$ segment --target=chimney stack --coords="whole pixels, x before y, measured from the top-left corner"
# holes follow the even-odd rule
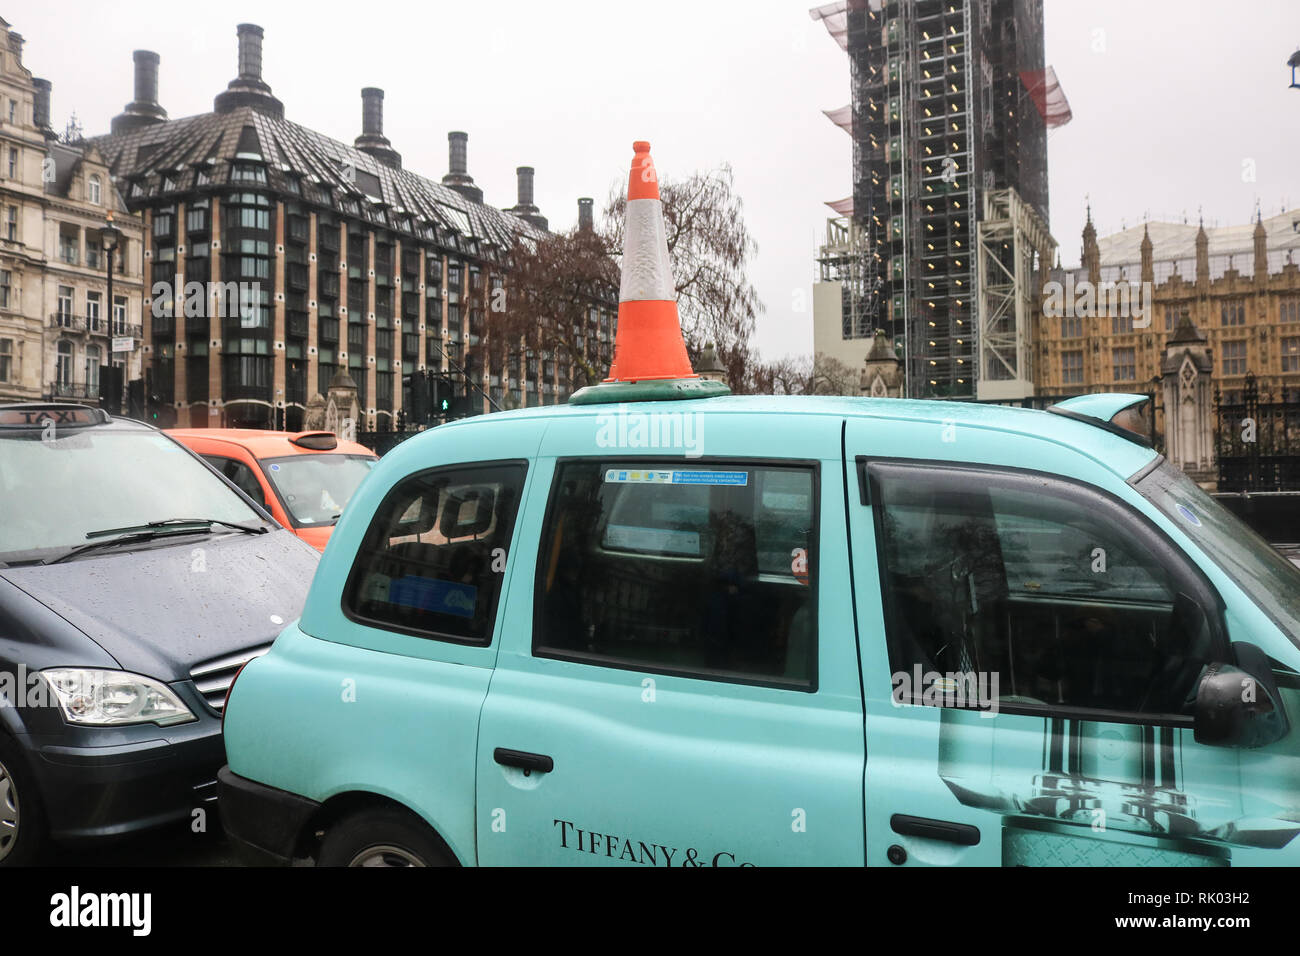
[[[162,122],[167,119],[167,112],[158,104],[158,71],[160,59],[156,52],[136,49],[133,53],[134,71],[134,100],[125,107],[124,112],[111,120],[111,132],[115,134]]]
[[[238,51],[238,76],[228,84],[228,89],[214,99],[214,112],[227,113],[239,108],[247,106],[277,118],[283,118],[284,110],[283,103],[273,96],[269,85],[262,78],[263,46],[264,30],[258,25],[246,23],[237,25]]]
[[[9,37],[9,47],[16,59],[21,60],[24,43],[24,38],[18,33],[14,31],[10,31],[8,35]]]
[[[517,167],[517,206],[522,207],[534,207],[534,168],[529,166]]]
[[[158,96],[158,69],[160,58],[156,52],[144,50],[137,50],[133,52],[134,73],[134,98],[137,103],[156,104]]]
[[[449,173],[442,178],[442,184],[455,190],[477,202],[483,202],[483,192],[475,184],[467,169],[467,146],[468,134],[461,131],[454,131],[448,133],[449,149]]]
[[[460,176],[467,176],[467,144],[468,134],[460,131],[454,131],[448,133],[449,147],[449,170],[451,175]]]
[[[260,26],[246,23],[237,25],[238,49],[238,70],[240,79],[260,82],[262,70],[262,46],[264,31]]]
[[[593,209],[593,198],[582,197],[578,199],[579,217],[579,229],[582,231],[590,231],[594,228]]]
[[[383,134],[383,109],[384,91],[379,88],[368,87],[361,90],[363,104],[362,121],[362,133],[354,142],[354,146],[359,150],[373,156],[387,165],[401,169],[401,155],[393,150],[390,142]]]
[[[53,136],[51,126],[51,94],[52,86],[51,81],[39,78],[33,78],[34,94],[33,117],[34,125],[43,132]]]
[[[362,131],[364,136],[383,136],[383,109],[384,91],[378,88],[368,87],[361,90],[363,105]]]
[[[548,230],[548,220],[539,214],[539,210],[534,201],[534,168],[530,166],[517,167],[517,204],[506,211],[524,219],[542,230]]]

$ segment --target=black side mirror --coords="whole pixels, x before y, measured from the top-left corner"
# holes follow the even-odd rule
[[[1289,724],[1268,658],[1257,645],[1235,641],[1232,646],[1237,665],[1213,663],[1206,668],[1197,690],[1194,712],[1194,737],[1198,743],[1251,749],[1265,746],[1283,738],[1289,731]]]

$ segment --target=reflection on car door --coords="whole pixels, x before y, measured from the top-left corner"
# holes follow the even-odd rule
[[[1279,760],[1259,763],[1251,752],[1196,743],[1191,708],[1205,666],[1231,659],[1221,605],[1205,577],[1146,520],[1116,499],[1072,482],[1021,471],[861,461],[867,502],[854,515],[855,557],[859,595],[862,626],[886,639],[862,640],[867,691],[868,791],[867,860],[884,864],[893,845],[917,863],[1225,866],[1286,845],[1299,831],[1294,797],[1284,796],[1293,740],[1279,742]],[[880,583],[880,601],[870,600],[868,581]],[[1247,774],[1250,767],[1272,768],[1273,786],[1267,774]]]

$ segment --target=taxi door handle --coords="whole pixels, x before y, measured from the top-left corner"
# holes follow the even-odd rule
[[[980,831],[976,826],[901,814],[893,814],[890,819],[891,830],[899,834],[945,841],[966,846],[974,846],[980,842]]]
[[[554,762],[550,756],[498,747],[494,751],[494,759],[498,764],[522,769],[526,775],[534,771],[542,773],[550,773],[554,767]]]

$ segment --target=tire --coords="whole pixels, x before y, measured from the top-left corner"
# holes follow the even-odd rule
[[[45,821],[39,793],[20,748],[6,735],[0,732],[0,867],[32,865],[45,842]]]
[[[358,811],[339,820],[326,831],[316,861],[316,866],[327,867],[380,866],[455,866],[455,861],[437,836],[424,822],[408,811],[392,806]]]

